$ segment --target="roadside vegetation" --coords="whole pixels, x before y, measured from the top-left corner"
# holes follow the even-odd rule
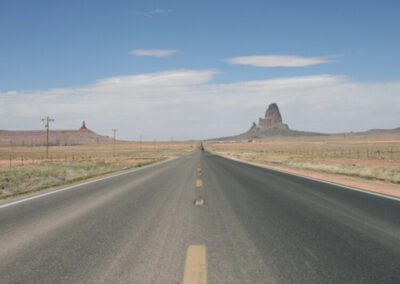
[[[295,169],[356,177],[367,179],[385,181],[396,184],[400,184],[400,136],[349,137],[331,136],[333,137],[285,138],[273,138],[261,140],[236,142],[234,141],[217,142],[215,141],[206,143],[206,147],[213,152],[247,161],[256,162],[268,165],[279,166]]]
[[[114,172],[143,166],[170,158],[171,157],[180,156],[190,152],[196,147],[196,143],[192,142],[145,142],[141,143],[133,142],[120,142],[115,145],[111,144],[93,144],[73,146],[62,146],[50,147],[49,159],[45,159],[46,147],[6,146],[0,146],[0,199],[25,193],[32,192],[47,188],[66,184]]]

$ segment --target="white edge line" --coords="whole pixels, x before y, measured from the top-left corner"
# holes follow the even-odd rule
[[[141,170],[159,165],[165,163],[172,161],[179,158],[184,156],[180,156],[176,157],[170,158],[169,159],[155,163],[144,166],[145,167],[136,168],[119,173],[115,174],[108,175],[104,177],[96,178],[88,181],[82,182],[58,189],[53,190],[48,192],[28,197],[14,201],[12,201],[2,205],[0,205],[0,209],[4,208],[21,203],[39,198],[57,193],[67,190],[79,187],[85,185],[108,179],[123,175]],[[50,189],[52,188],[48,189],[46,190],[52,190]]]
[[[400,198],[393,196],[379,193],[362,189],[349,186],[320,179],[305,176],[293,173],[286,172],[282,170],[275,169],[269,168],[268,168],[267,164],[265,167],[258,165],[253,164],[249,162],[241,160],[223,156],[218,154],[212,153],[213,154],[220,157],[230,160],[260,168],[278,172],[299,177],[306,179],[323,183],[336,186],[347,189],[376,196],[385,198],[400,202]]]

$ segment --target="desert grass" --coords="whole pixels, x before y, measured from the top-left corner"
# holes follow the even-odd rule
[[[47,188],[66,184],[118,171],[130,169],[161,161],[171,157],[183,155],[193,150],[197,145],[193,142],[145,142],[141,143],[135,142],[120,142],[115,145],[111,144],[93,144],[74,146],[60,146],[50,147],[48,159],[45,158],[45,147],[7,146],[0,147],[0,198],[4,198],[36,191]]]
[[[295,169],[333,174],[385,181],[400,185],[400,136],[369,136],[365,137],[359,136],[350,137],[334,136],[329,137],[287,138],[274,138],[252,141],[247,141],[207,142],[206,147],[216,153],[229,156],[248,161],[291,168]]]

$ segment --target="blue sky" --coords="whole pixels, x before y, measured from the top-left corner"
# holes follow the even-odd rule
[[[156,122],[150,123],[154,114],[161,111],[149,101],[146,128],[134,129],[124,122],[129,115],[105,120],[86,109],[75,111],[73,106],[59,112],[59,127],[75,127],[75,121],[66,122],[66,117],[85,118],[85,112],[92,121],[88,124],[101,131],[119,125],[125,138],[135,139],[139,132],[161,139],[174,135],[183,139],[208,137],[220,134],[231,134],[242,131],[262,114],[272,98],[285,110],[289,125],[308,130],[330,132],[368,129],[373,127],[400,126],[400,118],[392,108],[397,106],[399,94],[397,89],[400,75],[400,1],[394,1],[98,1],[0,1],[0,97],[0,106],[13,109],[14,118],[2,110],[1,117],[0,129],[39,128],[40,122],[28,124],[28,118],[35,118],[47,108],[30,100],[31,116],[22,113],[30,95],[44,100],[44,96],[58,96],[52,89],[63,89],[63,98],[89,101],[88,94],[78,91],[73,96],[70,90],[83,89],[103,79],[127,76],[189,70],[200,72],[207,70],[214,73],[196,84],[189,83],[181,95],[195,92],[194,96],[205,96],[202,92],[212,89],[216,97],[228,99],[231,112],[220,103],[220,108],[210,109],[206,101],[198,102],[199,108],[208,115],[198,117],[199,121],[210,120],[195,131],[186,131],[186,127],[197,125],[198,121],[189,114],[177,110],[175,120],[164,119],[170,132],[161,134]],[[386,116],[366,124],[365,120],[371,107],[366,103],[357,123],[342,126],[326,121],[314,125],[305,121],[297,124],[294,106],[300,103],[307,111],[323,110],[324,102],[327,106],[336,94],[329,82],[323,88],[330,97],[315,105],[305,104],[304,96],[316,92],[316,85],[309,90],[290,89],[290,94],[303,93],[290,101],[287,87],[283,93],[263,94],[252,95],[249,88],[248,99],[254,101],[254,105],[239,109],[241,98],[220,91],[225,85],[231,85],[234,90],[240,82],[263,82],[280,78],[318,78],[328,75],[336,80],[335,90],[347,86],[343,91],[355,101],[365,101],[361,90],[377,89],[367,100],[379,99],[383,91],[389,107],[377,109],[377,114],[384,112]],[[300,59],[322,60],[327,62],[293,67],[281,62],[276,66],[260,67],[259,60],[276,60],[275,56],[288,56],[283,61],[295,58]],[[177,50],[167,57],[137,56],[131,51],[138,50]],[[334,108],[350,116],[362,111],[359,107],[344,106],[335,100]],[[248,56],[253,64],[231,64],[226,59]],[[155,95],[151,83],[139,97]],[[118,95],[119,89],[112,90],[104,100]],[[194,102],[185,96],[182,100],[193,107]],[[95,94],[91,92],[90,98],[96,103]],[[268,58],[252,58],[257,55],[268,56]],[[105,93],[96,87],[93,92]],[[137,80],[142,77],[132,77],[128,80]],[[185,104],[179,104],[179,109],[185,108]],[[117,97],[123,103],[125,97]],[[138,94],[137,89],[128,89]],[[141,98],[131,98],[133,102]]]

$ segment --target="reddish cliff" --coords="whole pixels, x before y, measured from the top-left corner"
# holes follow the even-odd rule
[[[114,140],[107,136],[103,136],[96,133],[87,128],[85,123],[83,120],[82,126],[77,130],[56,130],[50,129],[49,142],[52,145],[72,145],[89,143],[98,142],[111,142]],[[0,144],[35,145],[45,145],[46,141],[46,130],[17,131],[0,130]]]

